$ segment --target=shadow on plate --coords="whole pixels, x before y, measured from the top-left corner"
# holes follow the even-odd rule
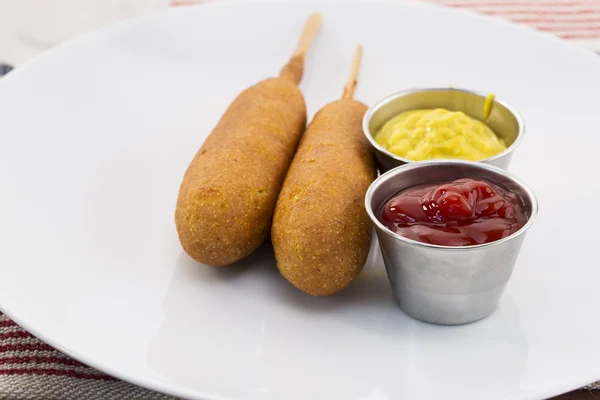
[[[282,302],[291,307],[304,308],[311,311],[324,312],[357,306],[364,307],[379,307],[383,305],[396,307],[377,244],[377,240],[373,239],[369,256],[365,266],[357,278],[347,287],[334,295],[317,297],[309,295],[295,288],[281,276],[277,268],[272,246],[270,240],[266,240],[260,248],[244,259],[226,267],[212,267],[201,264],[190,258],[186,253],[182,252],[176,266],[176,273],[190,282],[200,281],[204,284],[208,283],[216,286],[243,284],[260,279],[262,288],[261,296],[267,294],[270,301]]]
[[[177,258],[171,282],[163,303],[164,319],[148,347],[147,366],[166,381],[176,380],[179,387],[201,388],[208,393],[226,394],[232,398],[285,398],[289,388],[285,376],[303,376],[303,383],[309,387],[354,388],[345,398],[369,398],[369,393],[398,393],[398,373],[404,382],[427,382],[445,376],[444,383],[452,393],[464,392],[464,373],[476,375],[483,370],[487,371],[479,382],[466,390],[471,396],[483,391],[498,392],[522,384],[529,346],[520,326],[518,308],[510,296],[504,296],[500,308],[488,318],[470,325],[455,327],[441,327],[420,322],[408,317],[395,304],[378,249],[373,248],[363,272],[348,288],[330,297],[312,297],[292,287],[278,272],[270,244],[266,242],[255,254],[231,267],[217,268],[200,265],[182,252]],[[327,374],[339,370],[340,365],[352,365],[361,379],[357,385],[348,385],[353,377],[346,374]],[[362,359],[377,360],[378,366],[355,362]]]

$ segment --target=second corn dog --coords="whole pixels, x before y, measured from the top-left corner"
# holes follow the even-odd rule
[[[369,253],[371,234],[371,225],[363,205],[365,193],[377,174],[370,145],[362,132],[362,120],[368,106],[352,99],[362,49],[358,47],[351,75],[342,99],[328,104],[318,112],[305,132],[285,180],[277,202],[272,228],[272,238],[278,269],[285,278],[297,288],[312,295],[330,295],[347,286],[361,271]]]

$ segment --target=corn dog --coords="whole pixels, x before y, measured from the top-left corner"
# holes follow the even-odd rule
[[[368,256],[371,236],[371,225],[363,205],[364,194],[377,175],[371,148],[362,131],[362,119],[368,107],[352,98],[356,85],[356,78],[363,49],[358,45],[351,74],[342,98],[327,105],[318,112],[304,134],[296,154],[289,169],[278,199],[273,220],[271,235],[279,272],[293,285],[308,294],[317,296],[333,294],[347,286],[361,271]]]
[[[286,173],[306,124],[306,108],[303,96],[297,86],[302,77],[305,56],[320,24],[320,14],[311,14],[296,49],[278,77],[266,79],[243,91],[230,105],[189,165],[181,183],[175,214],[176,227],[182,247],[195,260],[211,266],[221,266],[230,264],[245,257],[259,247],[268,234],[278,194]]]

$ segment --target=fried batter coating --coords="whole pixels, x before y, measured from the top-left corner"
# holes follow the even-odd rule
[[[175,223],[182,247],[192,258],[207,265],[222,266],[230,264],[245,257],[257,249],[268,235],[278,194],[301,136],[306,126],[306,108],[303,96],[297,86],[302,77],[304,58],[320,22],[320,16],[314,13],[309,18],[297,48],[287,65],[282,69],[279,77],[266,79],[245,90],[233,101],[191,162],[181,184],[175,212]]]
[[[230,264],[248,255],[257,248],[267,236],[278,194],[286,172],[306,124],[306,109],[302,93],[290,80],[283,78],[272,78],[261,82],[242,92],[230,106],[214,130],[197,153],[188,168],[181,186],[176,211],[176,225],[182,246],[191,257],[204,264],[218,266]]]
[[[357,45],[352,68],[342,99],[328,104],[319,111],[305,132],[287,175],[278,199],[273,220],[271,235],[279,272],[296,288],[315,296],[330,295],[346,287],[362,270],[369,253],[372,227],[364,207],[364,197],[377,172],[371,147],[362,130],[362,120],[368,106],[353,99],[363,48]]]
[[[305,133],[287,175],[276,206],[271,235],[279,270],[284,277],[297,288],[309,294],[317,296],[332,294],[347,286],[362,270],[369,252],[372,227],[363,205],[366,191],[377,175],[371,147],[362,131],[362,119],[367,109],[366,105],[351,99],[342,99],[329,104],[319,111]]]

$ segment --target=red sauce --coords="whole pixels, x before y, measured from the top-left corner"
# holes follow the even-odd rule
[[[400,192],[389,200],[384,206],[381,215],[382,223],[396,233],[410,239],[430,244],[449,246],[462,246],[475,245],[492,242],[508,236],[519,230],[528,220],[524,212],[522,202],[518,196],[490,182],[480,180],[460,179],[453,182],[413,187]]]

